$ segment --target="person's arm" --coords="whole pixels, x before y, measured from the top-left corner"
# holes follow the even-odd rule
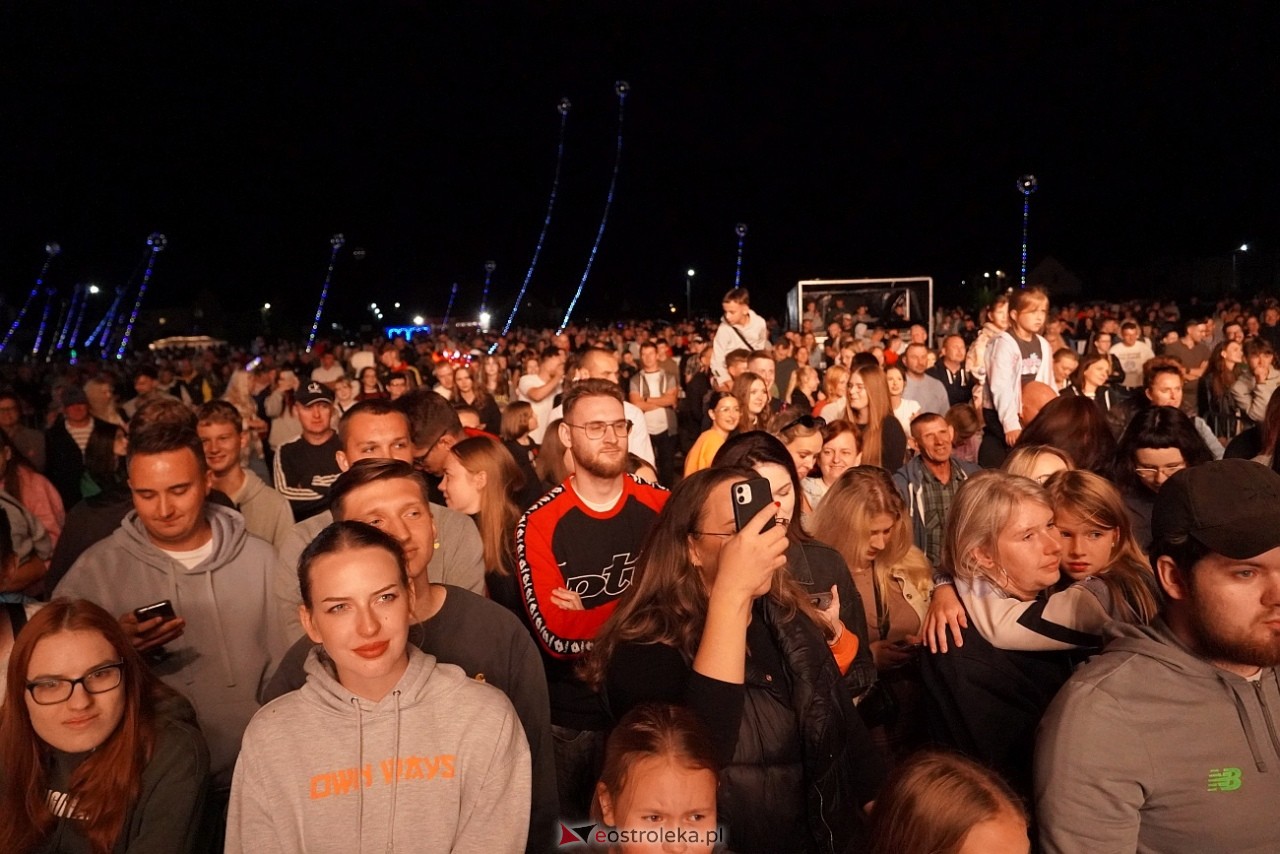
[[[1225,452],[1224,448],[1204,419],[1196,415],[1193,419],[1193,424],[1198,434],[1208,447],[1215,460],[1221,460]]]
[[[1019,349],[1009,335],[1005,334],[993,340],[988,361],[987,380],[989,391],[1001,425],[1005,431],[1007,437],[1011,434],[1021,434],[1019,411],[1021,404],[1019,367]],[[1012,440],[1016,442],[1017,435]]]
[[[971,623],[988,642],[1000,649],[1036,651],[1063,650],[1101,646],[1101,629],[1110,619],[1107,610],[1092,589],[1092,585],[1103,585],[1100,579],[1083,581],[1047,597],[1027,602],[999,595],[990,585],[980,582],[973,584],[958,579],[956,587],[968,613]]]
[[[1237,406],[1245,416],[1255,423],[1262,423],[1271,394],[1275,389],[1275,384],[1269,375],[1264,381],[1259,381],[1255,375],[1251,374],[1239,378],[1232,387],[1232,396]]]
[[[1049,854],[1083,854],[1087,852],[1137,851],[1145,793],[1139,777],[1154,774],[1140,727],[1135,727],[1114,696],[1090,684],[1072,681],[1063,687],[1042,720],[1035,750],[1035,803],[1041,850]]]
[[[477,756],[478,762],[465,769],[462,775],[463,792],[452,854],[489,854],[493,852],[517,852],[524,849],[529,831],[529,817],[532,789],[530,755],[523,731],[515,714],[509,706],[495,737],[496,742],[489,757]]]
[[[562,370],[557,369],[550,378],[538,385],[529,384],[522,392],[530,401],[539,402],[552,395],[556,392],[560,385],[561,378],[563,374]],[[537,379],[541,380],[540,375]]]
[[[279,815],[272,795],[281,788],[266,777],[257,760],[263,748],[252,736],[252,722],[246,734],[234,770],[226,826],[224,854],[287,854],[296,849],[300,839],[283,840],[278,833],[277,822],[283,824],[290,823],[286,815]]]
[[[195,728],[169,722],[160,729],[151,759],[143,773],[143,788],[124,833],[128,834],[133,826],[138,828],[137,834],[129,837],[124,850],[125,854],[158,854],[162,852],[181,852],[187,854],[195,850],[200,830],[209,773],[209,752],[203,736]]]

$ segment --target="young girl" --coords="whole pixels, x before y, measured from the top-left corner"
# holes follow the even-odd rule
[[[526,458],[531,465],[535,462],[539,454],[539,446],[529,434],[540,425],[530,402],[516,401],[508,404],[502,415],[501,424],[501,438],[513,456]]]
[[[883,370],[877,366],[862,365],[855,368],[849,376],[847,399],[848,420],[855,424],[861,435],[862,464],[877,465],[892,473],[905,464],[907,448],[906,432],[893,413],[887,381]]]
[[[135,650],[114,617],[85,600],[57,599],[32,616],[15,642],[7,673],[7,700],[0,713],[0,815],[0,850],[11,852],[48,851],[84,851],[99,854],[116,851],[191,852],[196,844],[209,765],[208,751],[189,704],[156,678]]]
[[[896,364],[883,368],[893,413],[901,425],[906,435],[910,434],[912,418],[920,412],[920,404],[916,401],[904,399],[903,394],[905,387],[905,375],[902,368]]]
[[[606,745],[602,773],[596,789],[591,817],[608,825],[611,831],[659,831],[664,835],[677,835],[688,844],[678,850],[686,852],[711,852],[721,840],[717,820],[717,799],[719,764],[705,727],[689,709],[672,704],[645,703],[626,713],[610,735]],[[611,854],[638,854],[669,849],[634,838],[640,834],[606,832],[608,836],[617,836],[617,842],[599,847]]]
[[[467,677],[460,668],[441,664],[408,641],[414,603],[402,548],[392,536],[365,523],[347,521],[332,523],[303,551],[298,567],[303,628],[318,646],[308,653],[306,685],[262,707],[247,728],[233,779],[225,849],[228,854],[332,849],[335,839],[360,850],[444,851],[465,850],[511,852],[525,848],[531,788],[529,749],[513,708],[502,693]]]
[[[685,458],[684,475],[687,477],[695,472],[709,467],[716,453],[732,433],[737,430],[742,416],[741,404],[736,396],[728,392],[712,392],[708,400],[708,413],[713,425],[707,430],[700,434]]]
[[[449,507],[471,517],[479,529],[484,554],[485,576],[489,597],[524,619],[525,611],[515,572],[514,531],[521,514],[516,499],[524,485],[524,479],[509,453],[493,438],[480,436],[466,439],[454,445],[444,465],[444,476],[439,486]]]
[[[741,415],[736,432],[745,432],[762,429],[769,416],[769,393],[763,378],[747,370],[739,375],[734,382],[732,392],[739,405]]]

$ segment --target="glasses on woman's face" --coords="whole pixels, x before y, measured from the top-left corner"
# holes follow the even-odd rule
[[[28,682],[26,687],[34,702],[40,705],[51,705],[61,703],[70,699],[77,684],[82,686],[88,694],[104,694],[121,686],[123,662],[115,662],[98,668],[77,679],[45,678]]]
[[[1135,467],[1134,472],[1141,478],[1145,480],[1155,480],[1162,476],[1167,479],[1188,466],[1185,462],[1179,462],[1162,465],[1157,467]]]

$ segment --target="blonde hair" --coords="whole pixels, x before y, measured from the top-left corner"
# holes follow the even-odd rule
[[[837,549],[852,571],[860,565],[869,544],[872,519],[880,514],[888,515],[894,519],[885,547],[874,562],[874,580],[882,599],[887,598],[893,574],[902,574],[921,596],[928,598],[932,590],[932,568],[923,552],[913,544],[912,524],[904,503],[889,474],[879,467],[863,465],[849,469],[836,480],[819,504],[812,521],[814,538]]]
[[[1012,518],[1016,509],[1026,502],[1034,502],[1052,511],[1052,500],[1045,488],[1033,480],[998,470],[988,470],[970,476],[955,494],[947,520],[942,553],[942,565],[956,577],[970,579],[986,576],[986,572],[974,555],[975,550],[981,549],[997,557],[999,534]]]
[[[847,382],[850,370],[840,365],[833,365],[827,369],[823,381],[823,391],[827,399],[832,400],[846,397],[847,392]]]
[[[1057,456],[1065,465],[1068,470],[1074,470],[1076,466],[1070,455],[1065,451],[1050,445],[1042,444],[1029,444],[1016,446],[1006,458],[1001,467],[1002,471],[1008,474],[1029,478],[1034,470],[1037,460],[1043,455]]]

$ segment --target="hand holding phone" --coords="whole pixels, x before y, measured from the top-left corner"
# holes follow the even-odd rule
[[[170,600],[164,600],[141,607],[120,617],[119,623],[135,648],[140,652],[157,650],[182,635],[185,628],[185,619],[177,617]]]
[[[765,507],[775,505],[769,482],[766,478],[757,477],[748,480],[735,482],[731,487],[735,525],[736,530],[740,531]],[[761,533],[768,531],[777,524],[775,515],[761,528]]]

